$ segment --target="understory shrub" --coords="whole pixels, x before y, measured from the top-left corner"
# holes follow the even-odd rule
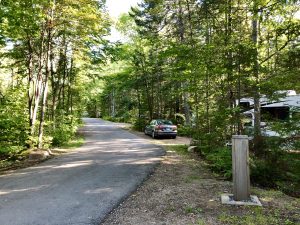
[[[191,137],[193,133],[193,131],[192,127],[186,126],[182,126],[178,125],[178,135],[187,137]]]
[[[22,88],[11,89],[7,92],[5,96],[1,99],[0,106],[0,159],[9,158],[18,153],[26,149],[26,142],[28,138],[29,134],[28,120],[26,102],[26,95],[22,92]]]
[[[59,119],[60,123],[56,125],[54,129],[52,129],[49,135],[53,137],[52,141],[52,145],[55,146],[60,146],[67,143],[68,141],[74,137],[77,130],[78,126],[80,122],[78,119],[73,116],[69,115],[71,116],[63,116]]]
[[[143,132],[145,128],[145,127],[148,123],[148,120],[147,119],[143,117],[138,117],[140,118],[137,118],[133,125],[133,129],[135,129],[135,130]]]
[[[15,155],[16,155],[22,152],[25,148],[22,146],[10,146],[0,145],[0,160],[9,159],[13,159]]]
[[[225,147],[220,147],[210,151],[206,151],[204,154],[204,156],[209,163],[209,166],[212,170],[213,171],[220,174],[226,178],[226,179],[230,179],[232,176],[232,156],[231,151],[229,148]]]
[[[298,140],[293,140],[289,138],[269,137],[268,138],[264,138],[263,143],[264,151],[258,155],[253,155],[251,165],[251,182],[265,187],[270,187],[279,189],[286,193],[290,195],[300,197],[300,154],[297,148],[298,146]]]
[[[300,197],[300,153],[293,153],[286,152],[275,158],[273,153],[268,153],[272,156],[266,156],[265,158],[261,158],[253,157],[251,164],[251,182],[254,184],[265,187],[276,188],[281,190],[287,194],[293,196]]]
[[[123,117],[114,117],[106,116],[104,117],[103,118],[103,119],[109,121],[113,122],[117,122],[118,124],[118,122],[122,123],[125,122],[125,118]]]
[[[273,137],[262,138],[262,150],[258,153],[250,152],[250,163],[251,183],[259,186],[271,188],[276,188],[281,190],[287,194],[298,197],[300,196],[300,155],[298,151],[296,151],[300,142],[296,140],[292,142],[290,139],[288,139]],[[207,145],[211,141],[201,139],[199,149],[202,155],[208,163],[211,170],[223,176],[228,179],[232,177],[232,153],[231,148],[225,147],[214,147]]]

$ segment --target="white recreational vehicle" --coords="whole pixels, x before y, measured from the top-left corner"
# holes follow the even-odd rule
[[[266,136],[281,136],[278,132],[272,130],[269,125],[275,121],[287,121],[295,117],[300,114],[300,95],[297,95],[295,91],[286,91],[286,96],[280,98],[276,101],[270,101],[265,97],[261,99],[261,122],[262,134]],[[244,119],[244,127],[249,129],[253,128],[254,124],[254,119],[253,100],[249,98],[244,98],[246,99],[241,99],[241,107],[247,107],[253,108],[244,112],[243,111]],[[278,94],[282,94],[282,92]]]

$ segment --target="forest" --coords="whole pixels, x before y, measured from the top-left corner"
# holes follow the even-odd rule
[[[51,146],[58,146],[66,142],[74,135],[84,109],[83,102],[89,93],[86,89],[85,84],[93,75],[91,71],[98,61],[103,60],[104,46],[108,44],[103,38],[109,31],[110,20],[105,10],[105,3],[101,1],[85,0],[77,0],[57,1],[53,0],[15,1],[1,1],[0,22],[0,51],[1,55],[0,84],[0,127],[1,131],[0,142],[1,158],[8,157],[29,148],[47,148]]]
[[[0,5],[0,159],[12,158],[28,149],[39,149],[62,145],[73,138],[82,116],[99,117],[112,121],[132,123],[135,129],[142,131],[150,120],[160,118],[172,120],[179,128],[179,135],[192,137],[197,144],[199,153],[210,163],[212,169],[228,178],[231,177],[231,154],[226,145],[234,134],[246,134],[253,137],[251,144],[251,153],[252,181],[264,186],[277,187],[293,195],[299,195],[300,185],[299,130],[299,113],[285,121],[275,121],[271,127],[280,133],[280,137],[266,137],[262,134],[261,119],[261,96],[275,101],[285,89],[300,92],[300,14],[300,2],[296,0],[287,1],[276,0],[143,0],[137,7],[133,7],[128,14],[124,14],[116,21],[110,19],[105,8],[105,1],[83,0],[41,0],[23,1],[1,0]],[[244,128],[245,120],[240,102],[244,98],[251,98],[253,102],[253,127],[250,131]],[[105,38],[113,25],[123,35],[124,40],[112,43]]]

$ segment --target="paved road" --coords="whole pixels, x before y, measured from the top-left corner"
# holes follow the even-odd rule
[[[19,170],[7,175],[0,176],[0,225],[68,225],[73,224],[78,225],[99,224],[103,218],[127,196],[136,189],[139,184],[148,176],[160,159],[164,152],[161,148],[155,145],[148,143],[143,139],[121,129],[116,124],[94,119],[84,119],[86,124],[82,131],[86,136],[86,143],[74,152],[55,159],[53,159],[33,167]]]

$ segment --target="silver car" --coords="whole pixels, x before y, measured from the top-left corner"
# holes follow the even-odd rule
[[[168,137],[173,138],[175,139],[177,135],[177,126],[172,123],[171,121],[162,119],[154,119],[156,120],[152,120],[149,125],[146,126],[144,132],[146,135],[150,135],[153,137],[151,138]]]

